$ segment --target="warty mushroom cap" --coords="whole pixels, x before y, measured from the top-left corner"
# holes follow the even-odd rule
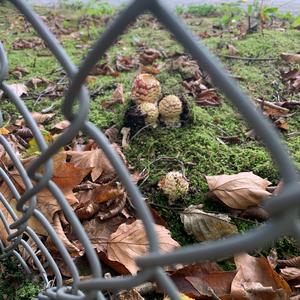
[[[168,127],[176,127],[180,126],[180,116],[183,110],[183,106],[182,102],[177,96],[173,95],[169,95],[165,97],[159,102],[159,113],[162,120]]]
[[[189,190],[189,183],[185,177],[181,172],[176,171],[172,171],[168,173],[159,181],[158,186],[163,190],[164,194],[168,197],[169,201],[171,205],[174,201],[187,194]]]
[[[138,106],[138,108],[143,115],[145,115],[144,119],[146,124],[155,127],[157,126],[157,122],[159,114],[158,107],[156,103],[144,102]]]
[[[135,103],[139,104],[143,102],[146,102],[155,103],[158,101],[161,94],[161,87],[160,83],[153,75],[149,74],[139,74],[135,79],[133,83],[132,90],[132,99],[133,99]]]

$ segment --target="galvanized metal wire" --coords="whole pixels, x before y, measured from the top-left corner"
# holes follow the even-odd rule
[[[21,213],[21,217],[17,216],[7,199],[0,192],[0,200],[14,221],[11,225],[0,210],[0,218],[8,234],[9,246],[4,246],[4,241],[0,241],[0,259],[14,255],[28,274],[32,272],[30,267],[18,252],[20,245],[31,256],[45,284],[45,289],[38,295],[38,299],[76,300],[91,299],[105,299],[104,291],[116,292],[122,289],[128,289],[148,281],[156,281],[172,299],[179,300],[177,289],[161,267],[167,265],[225,258],[242,251],[250,251],[265,246],[284,234],[292,235],[299,240],[300,236],[299,210],[298,206],[300,193],[299,176],[293,162],[272,125],[256,109],[248,97],[241,90],[238,85],[227,73],[215,57],[211,55],[204,45],[189,32],[179,18],[172,13],[161,0],[135,0],[118,15],[106,31],[101,35],[78,69],[73,63],[63,48],[41,19],[24,0],[10,0],[32,25],[66,72],[70,84],[62,105],[62,113],[72,124],[51,146],[47,145],[38,127],[25,104],[5,81],[8,75],[8,61],[4,47],[0,42],[0,88],[15,106],[26,122],[38,144],[41,156],[26,170],[5,138],[0,135],[0,141],[13,162],[26,188],[26,192],[20,195],[14,184],[1,167],[0,175],[17,201],[16,209]],[[181,248],[171,253],[160,253],[151,215],[137,187],[131,180],[128,171],[119,157],[114,151],[104,135],[98,128],[88,121],[89,105],[89,94],[84,82],[90,71],[97,62],[124,31],[129,24],[146,11],[150,11],[176,38],[211,77],[215,85],[225,94],[260,137],[271,154],[284,181],[284,188],[278,196],[269,198],[264,204],[264,208],[270,213],[271,217],[267,223],[242,235]],[[103,278],[101,264],[79,220],[59,189],[51,179],[53,168],[51,158],[77,135],[79,130],[94,140],[104,152],[115,169],[130,198],[133,202],[140,218],[143,222],[150,245],[149,255],[137,258],[136,262],[141,270],[137,275],[114,278]],[[92,277],[85,281],[80,280],[79,272],[70,255],[48,220],[36,207],[36,196],[38,192],[47,188],[57,200],[78,238],[84,247]],[[27,223],[32,215],[40,222],[53,241],[72,276],[73,282],[72,286],[64,286],[59,267],[39,237]],[[36,254],[25,238],[25,234],[31,238],[45,258],[54,275],[55,281],[54,287],[50,285],[46,270]],[[42,166],[45,173],[38,174]],[[74,110],[77,103],[79,108]]]

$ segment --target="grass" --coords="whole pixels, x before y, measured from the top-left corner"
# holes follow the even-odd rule
[[[175,207],[184,208],[191,204],[204,203],[206,210],[229,212],[226,207],[212,202],[207,197],[208,187],[204,175],[232,174],[244,171],[252,171],[256,174],[271,181],[275,185],[280,179],[277,169],[270,157],[259,141],[248,139],[245,134],[249,128],[231,104],[225,100],[220,108],[202,108],[195,106],[192,99],[186,97],[191,107],[192,121],[182,128],[174,129],[157,128],[142,130],[130,143],[130,148],[124,152],[128,161],[137,170],[148,170],[149,178],[140,187],[149,202],[154,203],[159,211],[170,227],[173,237],[183,245],[193,243],[194,239],[185,233],[177,211],[167,208],[167,199],[157,188],[157,183],[161,176],[172,170],[180,170],[183,165],[193,191]],[[275,29],[265,30],[235,40],[235,29],[228,28],[221,34],[202,40],[214,54],[219,55],[226,68],[233,74],[242,78],[241,85],[244,90],[253,97],[273,101],[278,93],[290,100],[296,100],[295,96],[288,95],[286,87],[281,79],[280,70],[287,70],[288,66],[281,60],[261,62],[253,61],[228,60],[223,56],[229,54],[226,45],[233,44],[241,57],[267,57],[278,58],[282,52],[298,52],[300,44],[300,31],[290,29],[282,32]],[[24,67],[30,72],[19,81],[10,74],[8,82],[25,82],[35,77],[44,77],[52,81],[58,81],[63,76],[59,65],[45,48],[39,51],[35,49],[13,50],[12,43],[18,39],[27,39],[36,35],[32,29],[24,32],[21,18],[9,4],[0,8],[0,35],[8,54],[11,70],[17,67]],[[39,12],[51,18],[59,18],[62,14],[64,21],[60,23],[67,30],[80,33],[76,39],[67,35],[58,37],[73,61],[78,65],[87,52],[87,48],[80,49],[77,45],[90,46],[99,34],[104,30],[108,15],[113,13],[107,8],[98,11],[95,7],[89,8],[92,12],[80,7],[78,9],[48,12],[40,7]],[[108,61],[113,62],[116,54],[136,56],[139,45],[144,43],[149,47],[160,49],[169,54],[184,50],[163,27],[153,22],[152,17],[147,15],[137,20],[108,52]],[[102,110],[101,103],[109,98],[118,83],[124,84],[125,98],[129,101],[132,82],[136,74],[136,70],[121,73],[119,77],[99,76],[89,86],[92,93],[101,88],[101,93],[91,101],[89,119],[102,130],[116,124],[121,129],[123,122],[123,115],[127,105],[120,105],[111,110]],[[205,31],[212,32],[212,25],[217,24],[219,17],[214,15],[214,11],[209,4],[207,7],[190,7],[189,15],[185,16],[187,24],[194,33],[198,34]],[[163,59],[157,63],[164,63],[161,72],[157,77],[162,85],[164,93],[185,94],[181,84],[183,74],[171,70],[167,62]],[[62,100],[59,96],[53,99],[45,97],[37,103],[31,94],[23,99],[30,110],[37,111],[54,105],[54,110],[57,114],[55,121],[62,119],[59,109]],[[291,238],[283,238],[274,244],[281,258],[300,254],[294,242]],[[282,137],[298,167],[300,166],[300,136],[290,137],[283,133]],[[12,299],[28,299],[37,292],[35,284],[26,282],[17,289]],[[1,109],[4,114],[4,122],[12,122],[18,115],[13,105],[6,100],[2,100]],[[224,145],[217,139],[219,135],[240,136],[240,144]],[[290,132],[298,131],[300,124],[300,115],[298,111],[288,119]],[[241,233],[257,224],[232,218]],[[79,25],[78,21],[86,12],[96,17],[86,25]],[[8,283],[3,277],[0,283],[0,292],[7,288]],[[231,262],[224,262],[223,267],[229,270],[232,266]],[[33,94],[37,95],[44,89],[40,87]]]

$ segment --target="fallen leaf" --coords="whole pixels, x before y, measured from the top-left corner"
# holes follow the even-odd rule
[[[129,71],[134,68],[136,68],[138,64],[137,65],[137,61],[134,57],[128,56],[126,56],[118,55],[116,59],[116,69],[119,71]]]
[[[35,78],[31,78],[28,82],[27,84],[31,86],[35,89],[37,89],[40,85],[49,83],[50,82],[46,79],[42,77],[33,77]]]
[[[239,216],[240,217],[248,219],[254,219],[262,221],[265,221],[269,219],[269,215],[268,212],[261,207],[257,206],[250,206],[244,210]]]
[[[289,126],[287,120],[283,118],[278,118],[278,119],[274,121],[275,126],[280,129],[286,131],[288,130]]]
[[[8,85],[11,90],[19,97],[23,96],[24,95],[28,95],[28,89],[26,85],[21,83],[17,83],[19,84],[12,84]],[[4,93],[1,89],[0,94],[0,100],[3,97]]]
[[[107,220],[101,220],[98,218],[94,218],[90,220],[87,220],[83,222],[83,226],[93,246],[98,253],[100,252],[104,252],[106,253],[108,242],[109,239],[112,233],[116,232],[116,231],[120,225],[127,221],[126,218],[121,215],[118,215],[111,219]]]
[[[96,181],[100,177],[110,178],[116,174],[114,169],[105,155],[102,149],[96,148],[89,151],[67,151],[67,154],[71,156],[71,161],[69,161],[75,165],[73,166],[87,168],[92,168],[91,176],[93,181]],[[125,163],[125,158],[117,144],[112,144],[112,146],[119,155]]]
[[[225,272],[219,267],[217,263],[211,262],[203,262],[186,266],[176,271],[172,274],[170,276],[172,280],[180,292],[190,297],[197,299],[211,299],[212,292],[223,299],[224,295],[230,294],[231,283],[237,271]]]
[[[110,237],[108,241],[107,252],[108,259],[112,261],[116,261],[124,265],[128,271],[132,274],[136,274],[138,270],[138,267],[135,263],[135,257],[144,255],[148,252],[149,244],[143,224],[141,220],[137,220],[129,225],[125,223],[120,225],[117,230]],[[169,230],[168,230],[162,226],[154,224],[154,227],[158,238],[161,251],[165,252],[169,252],[174,249],[179,247],[179,245],[176,241],[172,239]]]
[[[91,168],[77,168],[71,163],[66,162],[55,165],[53,176],[52,179],[57,185],[60,189],[64,195],[69,204],[72,206],[78,203],[78,200],[73,192],[73,188],[80,183],[87,174],[91,172]],[[55,213],[61,210],[61,207],[51,192],[47,189],[43,189],[37,196],[37,203],[36,208],[41,211],[50,223],[54,222],[53,221],[53,217]],[[25,186],[19,174],[15,172],[10,172],[10,176],[21,188],[20,192],[21,194],[25,191]]]
[[[53,128],[58,130],[62,130],[61,131],[69,127],[70,126],[70,122],[67,120],[63,120],[55,124]]]
[[[236,46],[235,48],[232,44],[228,44],[230,45],[227,45],[227,47],[229,55],[234,56],[235,56],[239,53],[237,49],[236,50]]]
[[[123,86],[122,84],[118,84],[117,87],[113,93],[111,98],[110,100],[106,100],[101,103],[102,108],[107,109],[113,105],[116,104],[123,104],[125,103],[124,92]]]
[[[149,74],[156,75],[160,73],[160,69],[152,66],[145,66],[142,64],[140,64],[138,72],[140,74],[145,74],[145,73]]]
[[[291,267],[286,267],[280,270],[280,272],[281,276],[286,280],[288,281],[296,279],[300,277],[300,270],[299,268]]]
[[[271,184],[268,180],[262,178],[256,175],[251,172],[243,172],[233,175],[228,175],[206,176],[206,180],[207,180],[210,191],[229,207],[237,209],[246,209],[247,207],[256,205],[260,204],[263,199],[271,194],[266,191],[267,186]]]
[[[7,128],[3,127],[1,127],[0,130],[0,134],[3,135],[8,135],[10,132]]]
[[[194,287],[194,289],[198,291],[201,296],[196,299],[207,299],[207,297],[211,297],[211,299],[220,299],[224,297],[229,296],[231,291],[231,285],[232,281],[236,274],[235,271],[226,272],[215,272],[205,275],[201,278],[197,277],[187,276],[185,277],[188,282]]]
[[[193,235],[197,241],[202,241],[213,240],[221,238],[230,235],[237,234],[238,230],[236,226],[230,223],[229,224],[230,219],[227,215],[219,214],[207,213],[200,209],[199,210],[199,206],[191,205],[183,211],[180,215],[181,220],[184,225],[185,230],[189,235]]]
[[[111,66],[107,63],[102,63],[104,64],[99,64],[95,65],[89,74],[90,75],[96,75],[94,76],[101,75],[110,75],[115,77],[119,76],[119,72],[115,71],[112,66]]]
[[[15,67],[14,69],[9,72],[11,74],[18,79],[21,79],[24,75],[29,74],[29,72],[26,68],[20,67]]]
[[[300,63],[300,54],[293,54],[287,53],[283,53],[280,55],[283,60],[289,63]]]
[[[296,256],[298,257],[289,258],[291,259],[281,260],[277,260],[277,263],[279,267],[286,267],[284,266],[293,267],[300,267],[300,256]]]
[[[37,37],[32,37],[34,38],[26,39],[18,39],[13,42],[12,46],[14,50],[27,49],[40,48],[44,48],[45,46],[43,40]]]
[[[140,53],[139,58],[140,62],[145,65],[149,64],[153,64],[155,60],[162,57],[162,53],[158,50],[153,48],[142,48],[141,50],[140,48]]]
[[[285,280],[273,270],[268,261],[265,257],[256,258],[244,253],[235,256],[235,263],[237,267],[237,273],[231,285],[231,292],[232,300],[281,300],[285,299],[288,300],[291,293],[291,289]]]
[[[31,115],[37,124],[44,124],[48,122],[54,118],[55,114],[56,113],[41,114],[43,113],[36,112],[32,112]]]
[[[201,106],[213,106],[213,107],[222,105],[221,104],[221,99],[215,91],[214,89],[208,89],[204,91],[203,91],[199,94],[197,94],[195,101],[196,105]]]
[[[289,113],[289,109],[285,108],[268,101],[264,101],[259,99],[255,99],[259,106],[268,116],[277,117],[286,115]]]

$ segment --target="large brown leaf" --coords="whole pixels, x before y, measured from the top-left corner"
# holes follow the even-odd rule
[[[80,183],[83,179],[91,170],[91,168],[76,168],[73,164],[65,162],[60,164],[56,166],[52,179],[57,185],[60,188],[69,204],[72,206],[78,203],[78,201],[73,192],[73,188]],[[61,210],[61,208],[56,199],[48,189],[44,189],[38,193],[37,202],[36,208],[41,211],[51,224],[53,221],[53,217],[55,213]],[[13,171],[11,174],[12,179],[24,190],[19,192],[24,192],[25,186],[19,174]]]
[[[268,180],[262,178],[256,175],[251,172],[244,172],[233,175],[226,175],[210,176],[206,176],[210,191],[228,206],[237,209],[245,209],[250,206],[258,205],[266,197],[270,195],[270,193],[266,191],[267,186],[271,184]]]
[[[289,63],[300,63],[300,54],[294,54],[286,53],[282,53],[281,56],[281,58],[285,61]]]
[[[281,300],[288,299],[291,293],[291,289],[285,280],[278,274],[274,271],[268,261],[265,257],[256,258],[244,253],[235,256],[235,263],[238,271],[231,285],[231,292],[232,300]]]
[[[191,205],[183,211],[180,215],[181,220],[187,233],[194,236],[197,241],[215,240],[226,236],[238,233],[238,230],[236,226],[230,223],[229,224],[230,219],[227,215],[221,214],[206,213],[197,206]]]
[[[116,261],[124,265],[128,271],[132,274],[136,274],[138,270],[138,267],[135,263],[135,258],[144,255],[148,252],[149,244],[143,224],[141,220],[137,220],[129,225],[125,223],[120,225],[116,232],[111,235],[108,241],[107,252],[108,259],[112,261]],[[160,249],[165,252],[169,252],[180,246],[176,241],[172,239],[169,230],[162,226],[158,225],[154,225],[156,232],[160,245]]]
[[[185,294],[196,299],[211,299],[211,296],[214,294],[223,299],[223,296],[230,294],[231,283],[237,271],[228,272],[224,272],[216,263],[212,262],[204,262],[186,266],[183,268],[178,270],[171,275],[171,278],[181,293]]]
[[[67,154],[71,156],[71,163],[73,163],[75,167],[84,168],[92,168],[91,176],[93,181],[96,181],[100,176],[107,178],[111,177],[115,175],[115,171],[107,158],[102,150],[98,148],[87,151],[67,151]],[[112,144],[112,146],[116,152],[120,155],[121,159],[125,162],[125,158],[117,144]]]

